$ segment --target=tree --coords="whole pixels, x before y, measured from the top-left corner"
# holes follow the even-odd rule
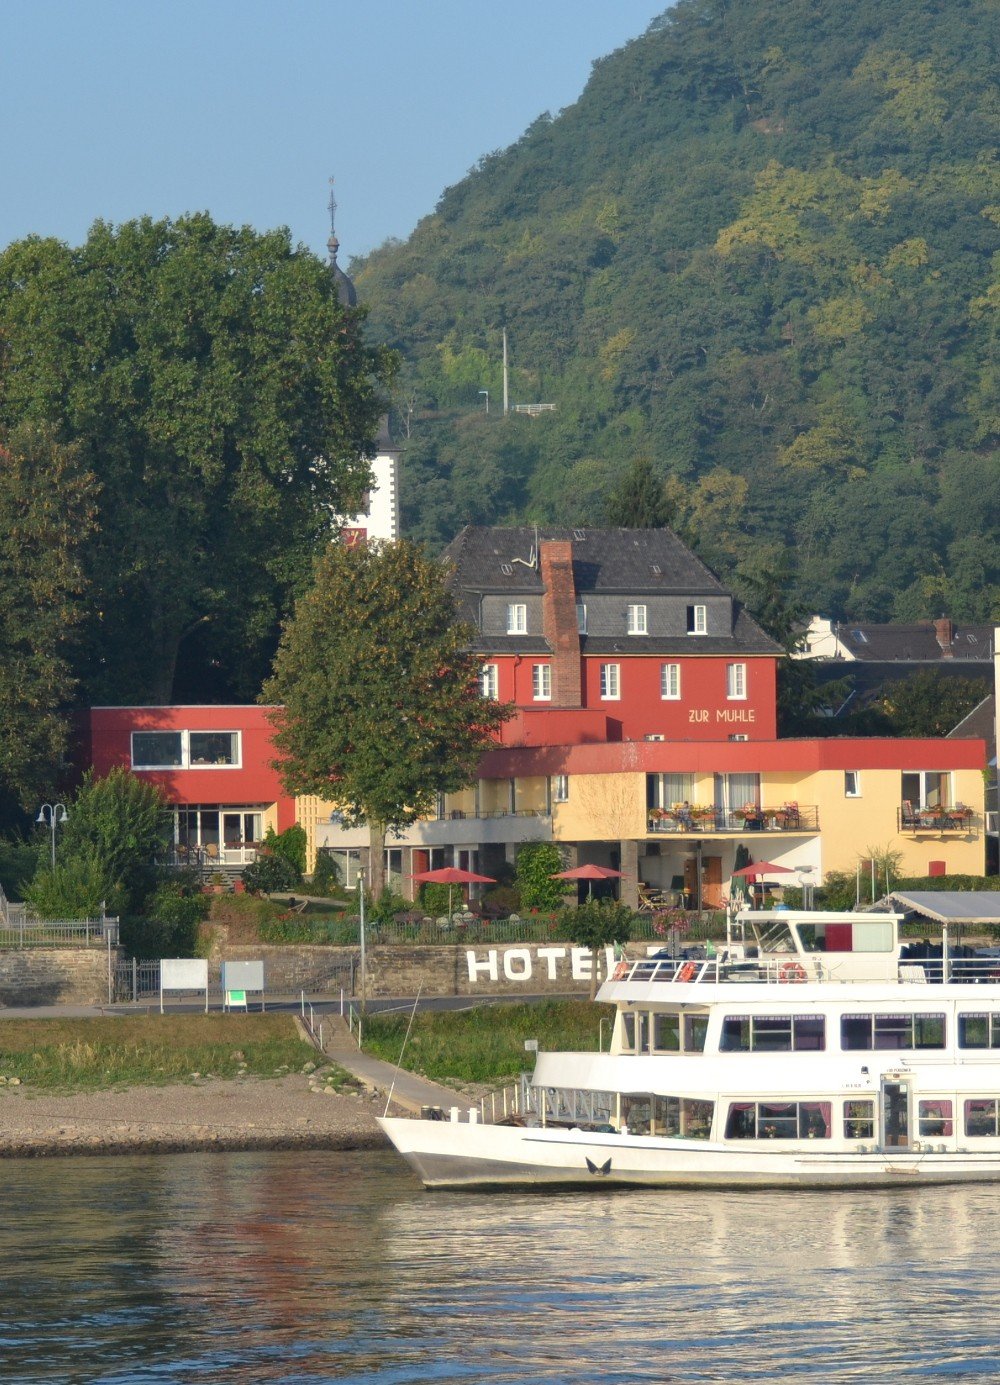
[[[81,553],[93,527],[96,496],[94,477],[80,464],[78,448],[59,445],[50,429],[27,422],[14,430],[0,449],[0,799],[7,810],[16,805],[29,809],[54,786],[63,767],[67,735],[65,712],[76,688],[71,666],[74,640],[85,610],[82,598],[86,589]]]
[[[596,995],[598,951],[607,947],[626,943],[630,940],[633,912],[627,906],[617,901],[588,899],[585,903],[575,908],[564,910],[561,921],[565,927],[569,940],[577,946],[589,948],[592,956],[592,972],[591,999]]]
[[[67,821],[61,830],[55,871],[45,862],[26,893],[29,902],[47,917],[95,916],[103,901],[111,914],[137,913],[156,881],[155,856],[165,845],[169,828],[165,799],[157,786],[138,778],[122,765],[100,779],[89,770],[69,807]]]
[[[646,457],[638,457],[631,463],[607,498],[605,505],[605,523],[611,527],[636,528],[665,528],[671,523],[672,511],[667,501],[662,480],[655,474],[651,461]]]
[[[906,737],[940,737],[946,735],[988,695],[990,688],[989,680],[948,676],[937,670],[924,670],[904,679],[890,680],[884,683],[878,693],[876,705],[889,723],[890,734]]]
[[[558,846],[550,842],[538,842],[525,845],[518,852],[516,859],[516,876],[522,907],[551,911],[557,909],[562,905],[567,883],[552,877],[564,867]]]
[[[445,569],[409,542],[378,547],[331,544],[316,564],[313,585],[296,604],[294,616],[285,627],[264,700],[281,706],[274,716],[280,771],[288,792],[317,794],[336,803],[347,823],[367,823],[371,840],[370,889],[376,899],[384,889],[384,847],[386,831],[415,821],[432,810],[440,793],[456,791],[474,781],[481,753],[490,746],[507,710],[481,696],[479,658],[469,650],[472,630],[458,622]]]
[[[329,269],[306,250],[293,248],[287,233],[218,226],[204,213],[169,221],[145,218],[116,227],[97,221],[80,249],[35,236],[10,245],[0,257],[0,428],[27,420],[47,420],[60,441],[77,443],[81,465],[99,478],[99,530],[87,549],[87,570],[94,592],[88,671],[88,694],[123,701],[170,701],[180,654],[197,647],[203,666],[222,664],[234,691],[258,688],[280,619],[305,581],[333,513],[355,509],[369,477],[367,463],[392,366],[389,354],[362,344],[362,313],[342,308]]]

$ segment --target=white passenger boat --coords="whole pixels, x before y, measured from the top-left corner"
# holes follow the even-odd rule
[[[390,1139],[427,1187],[676,1185],[712,1187],[881,1185],[1000,1180],[1000,958],[947,946],[898,945],[899,915],[808,912],[742,912],[732,921],[727,945],[701,959],[660,955],[619,963],[596,997],[617,1007],[609,1052],[539,1052],[533,1075],[508,1097],[444,1119],[385,1118],[381,1123]]]

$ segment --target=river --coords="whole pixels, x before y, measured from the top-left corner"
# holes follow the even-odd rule
[[[424,1193],[393,1154],[277,1154],[5,1161],[0,1250],[0,1379],[6,1382],[157,1382],[250,1382],[402,1384],[406,1382],[807,1381],[1000,1381],[998,1260],[1000,1192],[991,1188],[804,1193],[630,1192],[501,1195]]]

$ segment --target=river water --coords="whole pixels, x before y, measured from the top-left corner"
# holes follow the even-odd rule
[[[393,1154],[280,1153],[4,1162],[0,1263],[0,1380],[7,1382],[271,1382],[397,1384],[404,1382],[807,1381],[1000,1381],[1000,1192],[991,1188],[747,1194],[624,1191],[601,1194],[425,1194]]]

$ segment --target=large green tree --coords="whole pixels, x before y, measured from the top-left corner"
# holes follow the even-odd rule
[[[293,618],[286,625],[264,699],[281,707],[274,717],[281,775],[289,792],[316,794],[337,804],[347,822],[367,824],[371,835],[370,888],[377,899],[384,886],[384,844],[387,830],[404,826],[431,812],[440,793],[455,791],[475,780],[480,754],[491,745],[506,709],[480,695],[481,660],[468,650],[472,632],[457,620],[445,568],[407,541],[377,547],[331,544],[316,564],[313,586],[297,601]]]
[[[97,222],[80,248],[35,236],[10,245],[0,257],[0,428],[35,419],[53,425],[60,440],[77,444],[82,464],[100,479],[99,528],[86,560],[94,598],[87,669],[87,694],[123,701],[170,701],[179,659],[188,649],[202,670],[218,669],[229,694],[255,692],[266,669],[276,625],[307,576],[333,512],[354,507],[369,478],[367,464],[390,370],[389,358],[361,341],[362,314],[342,308],[329,269],[280,230],[267,233],[217,225],[204,213],[169,221],[145,218],[116,226]]]
[[[12,432],[0,449],[0,813],[8,819],[17,807],[30,808],[56,784],[62,767],[67,743],[66,710],[74,695],[75,683],[71,667],[75,636],[83,616],[85,585],[80,553],[93,527],[96,496],[94,477],[80,464],[78,448],[60,445],[46,428],[25,423]]]

